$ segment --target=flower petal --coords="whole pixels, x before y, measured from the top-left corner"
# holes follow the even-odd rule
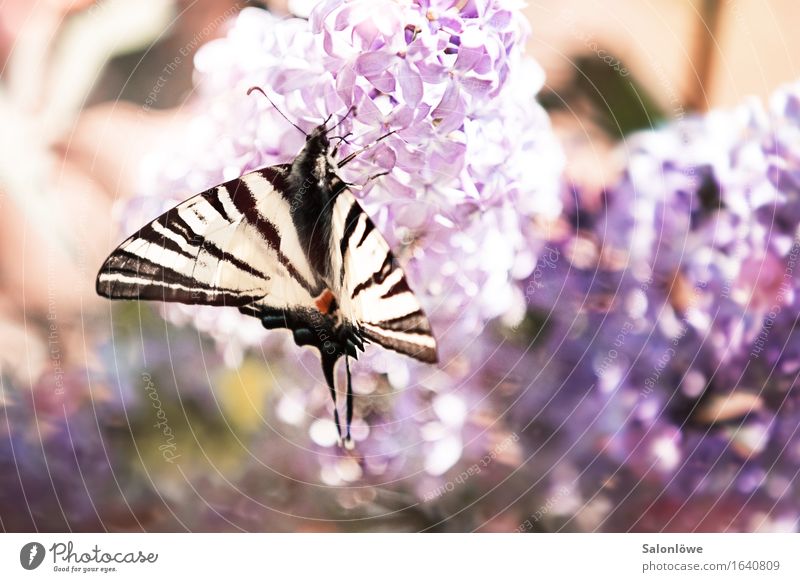
[[[351,66],[347,65],[341,69],[336,77],[336,91],[344,102],[345,104],[350,105],[354,102],[353,95],[356,78],[355,69]]]
[[[465,115],[466,104],[462,96],[458,85],[454,83],[448,86],[440,102],[431,114],[440,132],[447,133],[458,128],[462,125]]]
[[[366,77],[374,87],[383,93],[393,93],[396,88],[396,82],[394,76],[387,71],[386,71],[378,75]]]
[[[370,52],[359,55],[356,59],[354,67],[356,72],[366,77],[376,76],[385,71],[391,66],[396,57],[385,53],[384,52]]]
[[[328,15],[342,3],[342,0],[323,0],[316,5],[312,10],[309,17],[309,21],[311,26],[311,30],[316,34],[322,33],[324,22]]]
[[[462,45],[459,49],[454,67],[456,71],[463,72],[471,70],[475,65],[485,54],[481,48],[473,48]]]
[[[487,96],[492,88],[493,84],[491,80],[482,79],[475,77],[466,77],[462,79],[461,86],[471,97],[483,98]]]
[[[398,68],[397,78],[399,83],[402,96],[404,101],[409,105],[413,107],[417,105],[422,98],[423,92],[423,83],[420,74],[409,65],[406,60],[402,59]]]

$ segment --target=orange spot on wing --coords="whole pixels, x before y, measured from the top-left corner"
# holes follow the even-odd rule
[[[335,298],[332,292],[328,288],[315,299],[315,304],[317,308],[321,313],[326,314],[330,314],[333,303]]]

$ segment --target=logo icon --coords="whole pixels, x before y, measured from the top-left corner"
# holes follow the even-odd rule
[[[45,557],[45,549],[43,545],[37,542],[29,542],[23,546],[20,552],[20,562],[23,568],[27,570],[33,570],[40,566]]]

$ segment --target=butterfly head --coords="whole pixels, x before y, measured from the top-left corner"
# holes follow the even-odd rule
[[[305,146],[292,163],[292,175],[298,193],[302,193],[302,197],[308,201],[310,213],[315,203],[324,205],[337,196],[344,186],[344,182],[337,174],[338,167],[335,157],[335,153],[328,135],[328,129],[325,124],[321,124],[307,134]]]
[[[328,130],[325,124],[321,124],[314,128],[311,132],[306,135],[306,143],[305,150],[311,155],[326,154],[330,148],[330,141],[327,135]]]

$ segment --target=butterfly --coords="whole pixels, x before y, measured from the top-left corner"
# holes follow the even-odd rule
[[[237,307],[240,312],[258,318],[266,329],[290,329],[297,346],[312,346],[319,351],[323,374],[332,398],[339,443],[352,448],[353,389],[348,357],[356,359],[370,341],[426,363],[437,363],[437,344],[427,317],[388,244],[337,172],[370,145],[337,161],[338,148],[347,136],[329,138],[329,133],[342,122],[328,129],[330,117],[307,134],[305,145],[292,162],[261,168],[202,192],[173,207],[125,240],[103,263],[96,280],[97,294],[110,299],[151,300],[189,304]],[[344,356],[346,371],[346,425],[344,439],[336,399],[335,366]]]

